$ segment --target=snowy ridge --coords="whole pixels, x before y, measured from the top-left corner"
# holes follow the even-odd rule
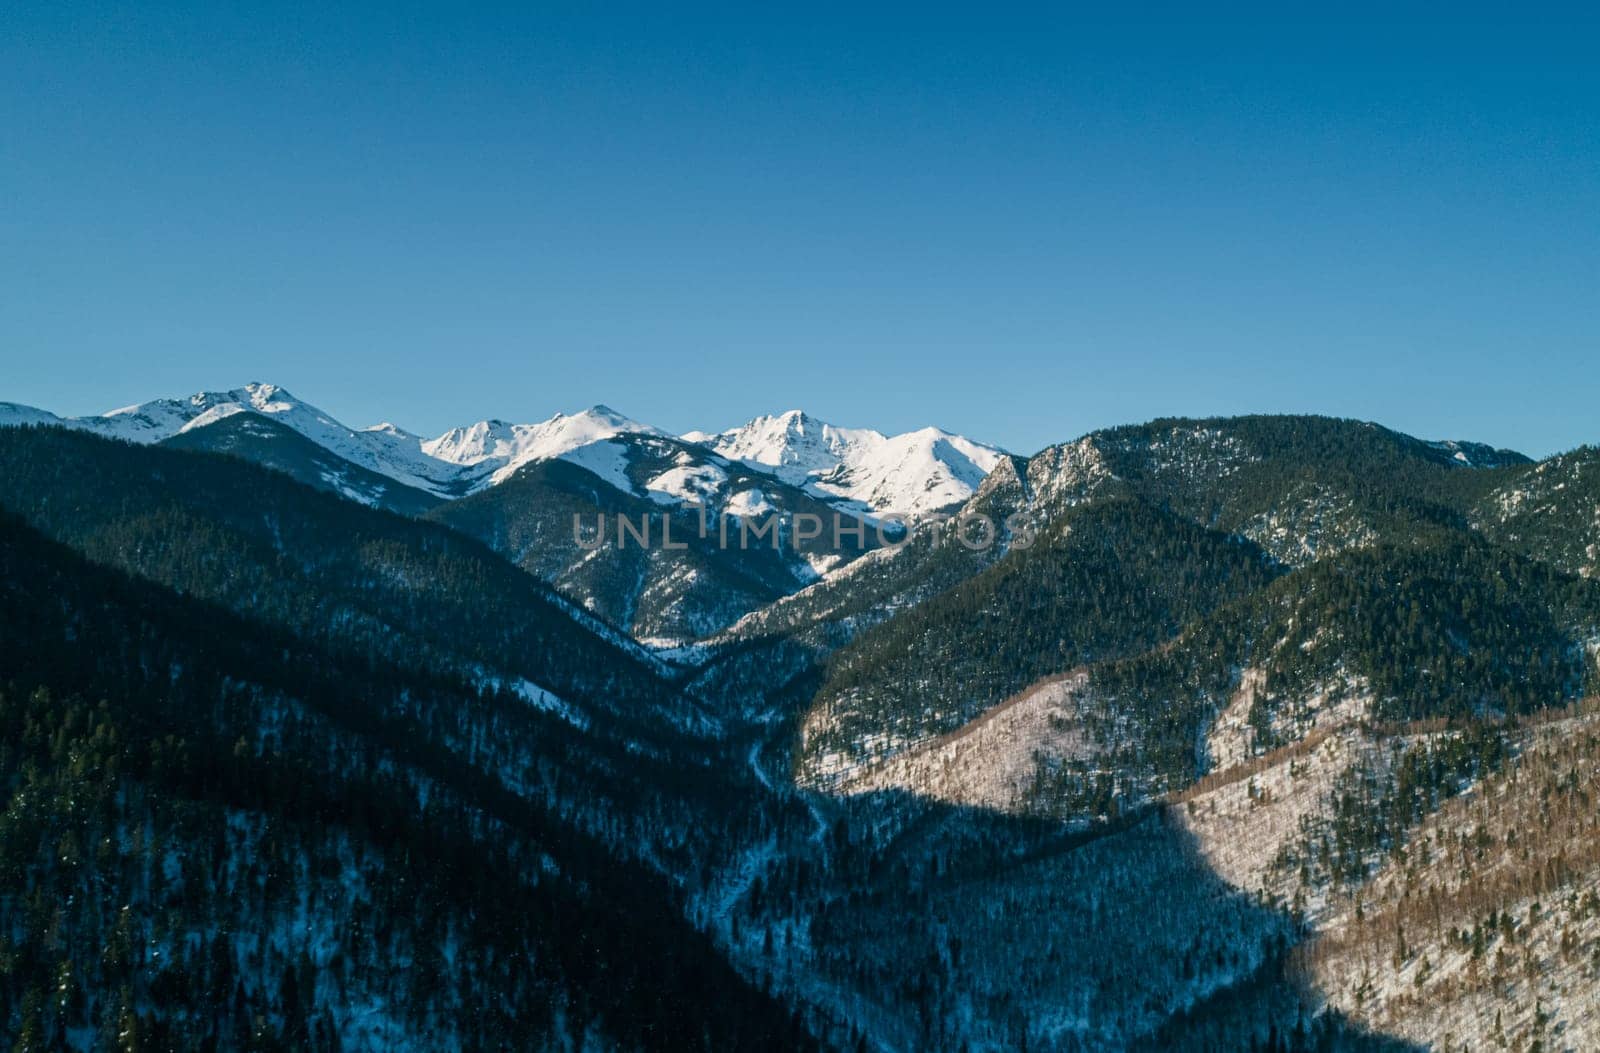
[[[500,483],[529,462],[564,457],[621,434],[665,434],[600,405],[573,415],[560,414],[537,424],[510,424],[500,421],[482,421],[427,440],[388,422],[357,430],[275,384],[254,383],[223,392],[201,392],[184,398],[165,398],[116,409],[102,415],[64,418],[29,406],[0,403],[0,426],[57,425],[142,444],[157,443],[244,412],[274,420],[346,460],[404,484],[444,498],[458,497]]]
[[[354,464],[435,496],[451,500],[500,484],[530,463],[560,459],[581,465],[628,494],[638,492],[627,476],[631,438],[670,438],[668,433],[602,405],[529,424],[487,419],[426,439],[388,422],[357,430],[274,384],[252,383],[236,389],[152,400],[94,416],[64,418],[29,406],[0,402],[0,426],[57,425],[142,444],[154,444],[246,412],[271,419]],[[856,513],[913,516],[953,506],[967,500],[1005,455],[996,448],[933,427],[891,436],[869,429],[840,428],[796,411],[759,417],[741,427],[717,434],[691,432],[681,439],[708,450],[716,460],[738,462]],[[713,465],[685,466],[683,472],[653,480],[646,488],[649,497],[666,504],[702,497],[719,470]],[[766,504],[760,491],[753,491],[739,511],[753,515]]]
[[[52,413],[29,406],[12,403],[0,403],[0,427],[13,427],[63,425],[64,421]]]
[[[557,414],[549,420],[533,424],[512,424],[497,420],[481,421],[469,426],[452,429],[439,437],[419,444],[421,451],[430,457],[452,464],[479,469],[480,476],[487,478],[487,486],[499,483],[528,463],[564,457],[580,448],[626,434],[665,435],[660,430],[630,419],[603,405],[598,405],[575,415]]]
[[[796,409],[778,415],[758,417],[742,426],[719,433],[689,432],[682,438],[809,491],[821,499],[847,502],[873,514],[914,516],[946,508],[968,499],[984,478],[1005,457],[1002,450],[933,427],[891,436],[869,429],[843,428],[818,420]]]
[[[1427,441],[1429,447],[1450,455],[1452,461],[1465,467],[1482,468],[1493,468],[1529,463],[1527,457],[1514,451],[1496,448],[1487,444],[1454,440]]]
[[[388,424],[360,431],[350,428],[323,411],[273,384],[253,383],[224,392],[202,392],[183,398],[164,398],[117,409],[98,416],[63,418],[42,414],[50,419],[31,422],[54,424],[140,444],[154,444],[241,413],[252,413],[278,422],[346,460],[416,488],[446,497],[455,492],[461,470],[423,455],[418,438]],[[11,412],[0,414],[0,424],[29,422],[9,418],[26,414],[27,407],[7,407]]]

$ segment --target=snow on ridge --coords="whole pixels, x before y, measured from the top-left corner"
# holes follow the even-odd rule
[[[64,418],[30,407],[0,402],[0,425],[54,424],[148,445],[246,413],[273,420],[348,461],[403,484],[447,499],[466,495],[501,483],[529,463],[561,458],[590,469],[629,494],[638,492],[627,478],[626,446],[610,440],[631,436],[667,437],[667,433],[602,405],[524,425],[491,418],[453,429],[428,440],[387,422],[356,430],[276,384],[254,382],[235,389],[151,400],[94,416]],[[738,463],[804,489],[819,499],[869,515],[919,515],[965,502],[1004,455],[999,449],[932,427],[890,436],[871,429],[841,428],[792,409],[721,433],[691,432],[680,437],[724,463]],[[715,468],[659,475],[644,488],[657,501],[687,500],[716,487]],[[764,494],[751,498],[748,515],[767,505]]]
[[[633,420],[603,405],[597,405],[576,414],[568,415],[559,413],[547,420],[531,424],[514,424],[499,420],[486,420],[453,429],[434,439],[422,442],[419,447],[428,456],[447,463],[476,469],[483,477],[477,488],[502,482],[526,464],[537,461],[565,458],[581,448],[626,434],[665,435],[660,430]]]
[[[156,443],[196,426],[211,423],[237,412],[280,413],[294,408],[292,397],[273,385],[253,383],[241,388],[219,392],[199,392],[184,398],[163,398],[117,408],[103,414],[78,417],[61,417],[28,407],[11,407],[47,419],[40,421],[142,444]]]
[[[66,423],[63,419],[47,411],[21,404],[5,402],[0,402],[0,427],[20,427],[38,425],[61,425]]]
[[[212,424],[239,413],[248,412],[244,407],[236,403],[225,403],[210,408],[186,422],[178,430],[179,434]]]
[[[621,434],[666,434],[600,405],[572,415],[560,414],[540,423],[520,425],[484,420],[427,441],[388,421],[357,430],[274,384],[253,382],[236,389],[157,399],[119,408],[97,416],[64,418],[27,406],[0,403],[0,427],[39,424],[57,425],[142,444],[154,444],[245,412],[276,421],[340,457],[406,485],[447,498],[473,492],[502,481],[528,462],[566,456]],[[600,463],[609,479],[617,474],[610,451],[596,451],[581,460]]]
[[[1527,462],[1524,456],[1514,451],[1497,449],[1487,444],[1458,440],[1425,440],[1426,445],[1436,450],[1449,454],[1453,463],[1470,468],[1494,468]]]
[[[273,384],[254,382],[227,391],[199,392],[186,397],[156,399],[91,416],[51,419],[46,422],[148,446],[243,413],[250,413],[279,423],[350,462],[416,488],[440,494],[449,493],[459,470],[425,457],[413,437],[394,427],[358,431],[348,427],[325,412]]]
[[[648,481],[645,486],[648,496],[657,503],[670,504],[693,502],[710,505],[728,479],[727,473],[715,464],[680,463]],[[689,460],[680,456],[680,462]]]
[[[723,507],[724,514],[743,518],[754,518],[774,514],[775,508],[768,499],[764,491],[758,488],[747,488],[732,494]]]
[[[586,469],[624,493],[633,494],[637,492],[627,474],[628,461],[626,448],[611,439],[604,439],[576,447],[561,455],[562,459]]]
[[[816,420],[798,409],[779,414],[759,416],[741,427],[718,434],[710,444],[718,453],[754,466],[769,469],[786,482],[801,483],[812,473],[831,471],[856,450],[869,448],[886,440],[886,435],[869,429],[846,429]]]
[[[388,421],[384,421],[361,429],[364,433],[376,433],[403,440],[416,440],[420,443],[419,437]]]
[[[1003,450],[933,427],[890,436],[871,429],[840,428],[795,409],[779,414],[760,416],[741,426],[720,433],[690,432],[680,437],[788,483],[804,487],[822,499],[854,503],[877,515],[894,514],[912,516],[946,508],[968,499],[988,473],[1004,458]]]

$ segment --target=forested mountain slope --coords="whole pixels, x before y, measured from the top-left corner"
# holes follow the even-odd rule
[[[977,574],[1006,552],[1015,537],[1036,537],[1079,504],[1116,497],[1133,497],[1202,527],[1250,540],[1286,567],[1385,541],[1397,545],[1444,530],[1468,530],[1474,508],[1496,489],[1531,469],[1523,455],[1475,444],[1426,442],[1367,423],[1319,417],[1266,416],[1199,420],[1167,420],[1104,430],[1046,449],[1029,458],[1003,457],[967,503],[953,513],[958,517],[983,516],[996,525],[998,543],[974,553],[956,544],[913,544],[852,566],[745,619],[710,641],[713,645],[775,637],[839,636],[819,629],[824,624],[843,626],[845,639],[891,612],[919,603]]]
[[[162,441],[162,445],[176,449],[225,453],[286,473],[298,481],[361,503],[406,515],[418,516],[441,503],[441,497],[405,484],[343,458],[268,416],[250,413],[236,413],[203,427],[183,431]]]
[[[1444,1048],[1592,1049],[1600,1045],[1600,857],[1600,796],[1600,732],[1594,700],[1550,720],[1521,727],[1509,738],[1514,760],[1419,822],[1369,881],[1332,902],[1324,933],[1300,954],[1305,971],[1329,992],[1329,1000],[1372,1026]]]
[[[121,443],[55,428],[0,430],[0,502],[49,535],[97,560],[305,634],[421,670],[451,669],[526,680],[573,707],[606,709],[619,719],[647,723],[703,721],[693,703],[663,686],[647,652],[590,616],[576,614],[565,600],[479,543],[448,529],[375,510],[298,484],[283,474],[231,458]]]
[[[1288,943],[1313,942],[1289,955],[1285,971],[1326,1021],[1345,1011],[1376,1031],[1468,1048],[1583,1048],[1598,977],[1589,960],[1596,944],[1574,857],[1586,787],[1583,765],[1520,760],[1524,750],[1569,759],[1586,749],[1582,721],[1547,718],[1600,685],[1600,596],[1586,566],[1596,540],[1585,450],[1535,466],[1514,455],[1463,444],[1424,444],[1376,428],[1315,420],[1166,423],[1095,436],[1035,459],[1008,489],[1041,527],[1039,540],[885,620],[832,639],[838,650],[809,680],[808,716],[795,730],[801,778],[847,795],[848,808],[881,817],[911,806],[886,804],[897,794],[1035,817],[1114,842],[1124,824],[1152,809],[1186,832],[1207,869],[1291,921]],[[1124,551],[1156,556],[1164,533],[1149,521],[1166,517],[1258,552],[1260,574],[1233,594],[1165,621],[1148,607],[1185,579],[1158,561],[1128,579],[1139,594],[1097,609],[1111,585],[1079,551],[1075,579],[1055,546],[1114,507],[1138,508],[1145,519]],[[1530,927],[1519,976],[1507,951],[1492,969],[1472,966],[1474,931],[1442,928],[1432,913],[1505,883],[1513,930]],[[1219,1049],[1246,1033],[1227,1007],[1252,1003],[1239,983],[1201,1015]],[[1132,644],[1124,654],[1074,652],[1083,624],[1108,634],[1128,612]],[[952,928],[1026,871],[1008,866],[994,891],[938,916]],[[741,645],[780,652],[783,639],[826,640],[819,621]],[[1448,889],[1416,904],[1418,852]],[[1516,826],[1564,824],[1548,845],[1521,847]],[[1549,775],[1536,798],[1522,798],[1515,773],[1532,765]],[[1377,928],[1361,919],[1368,894],[1391,902]],[[1282,1005],[1266,1011],[1283,1041],[1295,1017]],[[1429,1006],[1440,996],[1472,1015],[1461,1023]],[[1476,809],[1479,833],[1439,821]],[[732,649],[706,667],[708,681],[735,666]],[[852,922],[870,929],[889,908],[880,901]],[[1557,923],[1548,925],[1539,892],[1560,897]],[[1084,532],[1109,553],[1123,531]],[[1515,881],[1494,876],[1517,858]],[[1011,932],[1014,951],[1032,935]]]
[[[463,753],[439,748],[457,707],[485,704],[467,687],[360,664],[266,626],[88,563],[7,516],[0,518],[0,849],[0,1026],[21,1048],[490,1049],[612,1044],[717,1049],[807,1041],[789,1013],[745,984],[686,921],[667,880],[621,858],[551,809],[512,792]]]
[[[1107,655],[1102,662],[1070,654],[1033,667],[1039,678],[1085,666],[1081,676],[1057,688],[1044,726],[1058,731],[1059,744],[1020,738],[1006,747],[1032,759],[1036,779],[1027,808],[1066,815],[1103,812],[1108,793],[1133,799],[1179,789],[1221,765],[1296,742],[1314,729],[1347,720],[1409,721],[1515,715],[1566,703],[1596,686],[1595,645],[1600,639],[1600,586],[1471,537],[1447,535],[1431,544],[1356,550],[1293,571],[1196,617],[1140,654]],[[875,671],[910,654],[894,630],[903,625],[927,646],[958,647],[933,624],[981,626],[984,611],[999,610],[955,590],[921,610],[864,635],[836,655],[813,701],[803,737],[803,770],[815,780],[958,728],[1022,687],[1010,673],[1044,650],[1029,640],[1073,641],[1077,620],[1032,610],[999,637],[1022,651],[1019,658],[991,639],[957,658],[928,662],[919,693],[895,695],[896,676],[877,679]],[[965,697],[982,699],[953,724],[944,716]],[[1001,764],[993,754],[970,759],[973,764]],[[973,688],[958,688],[964,662]],[[1104,582],[1079,594],[1094,596]]]
[[[870,561],[775,606],[786,615],[745,619],[737,629],[747,640],[814,638],[812,662],[836,648],[805,724],[805,761],[812,778],[943,735],[1043,678],[1170,643],[1213,606],[1233,641],[1206,640],[1216,680],[1190,689],[1204,715],[1222,711],[1262,644],[1253,637],[1291,636],[1324,663],[1323,677],[1361,685],[1371,675],[1415,713],[1445,710],[1440,693],[1482,694],[1487,678],[1511,684],[1530,660],[1549,668],[1559,650],[1570,672],[1537,676],[1517,689],[1550,705],[1572,696],[1595,619],[1567,601],[1582,585],[1557,583],[1571,558],[1546,573],[1523,557],[1575,551],[1584,526],[1544,513],[1534,527],[1479,530],[1479,509],[1498,502],[1494,495],[1550,476],[1518,455],[1472,444],[1423,442],[1371,425],[1320,418],[1268,418],[1159,422],[1093,434],[994,475],[979,496],[1039,541],[982,564],[957,552],[944,560],[973,570],[954,580],[920,572],[937,564],[913,548]],[[1183,530],[1255,550],[1260,575],[1242,580],[1217,560]],[[1164,752],[1188,755],[1187,773],[1207,763],[1192,748],[1199,720],[1179,716]],[[894,594],[915,602],[892,618],[852,622],[847,612],[883,602],[888,581]],[[1215,580],[1161,565],[1163,551],[1213,569]],[[1142,508],[1145,521],[1114,525],[1089,509]],[[1433,637],[1417,638],[1419,620],[1439,619],[1465,602],[1455,617],[1476,627],[1434,625]],[[1275,631],[1265,610],[1276,603],[1305,607]],[[1051,719],[1096,722],[1074,699]],[[1393,680],[1414,661],[1422,681],[1401,686]],[[1477,603],[1509,620],[1496,635]],[[1120,651],[1106,644],[1119,625],[1132,631]],[[814,592],[812,622],[795,616]],[[1582,479],[1581,466],[1565,465],[1555,474]],[[1507,600],[1506,589],[1526,586],[1529,596]],[[818,634],[821,624],[839,624],[845,633]],[[1178,608],[1159,610],[1163,595],[1178,598]],[[1238,602],[1259,590],[1258,609]],[[1119,543],[1123,555],[1097,563]],[[1452,662],[1440,648],[1466,651]],[[1160,655],[1135,669],[1160,666]],[[917,593],[919,575],[932,587]]]
[[[1525,456],[1476,444],[1427,442],[1369,423],[1314,416],[1254,416],[1230,418],[1161,420],[1097,432],[1064,446],[1047,449],[1029,460],[1025,474],[1041,515],[1090,496],[1113,481],[1202,525],[1251,538],[1282,562],[1298,565],[1346,549],[1385,540],[1398,544],[1420,529],[1466,526],[1466,507],[1500,477],[1527,463]]]
[[[1493,489],[1474,502],[1469,513],[1473,526],[1489,537],[1570,572],[1592,578],[1600,576],[1600,448],[1586,447],[1504,474]]]
[[[1015,549],[986,571],[865,632],[832,658],[806,727],[806,753],[819,777],[859,756],[862,735],[872,736],[872,749],[885,753],[906,742],[955,729],[1034,680],[1082,664],[1132,655],[1170,638],[1196,616],[1265,585],[1275,573],[1271,563],[1254,544],[1204,529],[1137,500],[1114,499],[1077,507],[1026,548]]]
[[[443,527],[383,513],[304,487],[275,472],[212,455],[133,446],[55,429],[0,434],[9,469],[0,476],[0,500],[90,557],[223,606],[370,669],[384,669],[388,688],[401,699],[442,678],[460,686],[463,702],[431,709],[425,723],[435,744],[522,795],[545,804],[626,857],[643,861],[696,895],[703,891],[707,872],[782,821],[783,807],[764,792],[705,706],[671,682],[649,653],[471,539]]]

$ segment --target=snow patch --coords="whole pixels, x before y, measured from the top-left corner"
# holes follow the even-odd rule
[[[697,502],[708,506],[728,480],[727,473],[714,464],[684,465],[680,464],[654,477],[645,484],[647,495],[658,503],[675,504],[682,502]]]
[[[614,441],[606,440],[579,447],[563,454],[562,459],[586,469],[624,493],[635,494],[634,486],[627,474],[628,460],[626,447]]]
[[[744,489],[731,496],[726,503],[723,510],[725,514],[745,518],[754,518],[774,514],[775,508],[768,500],[764,492],[759,489]]]

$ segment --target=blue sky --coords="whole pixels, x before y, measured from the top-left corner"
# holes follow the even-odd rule
[[[1471,437],[1540,454],[1600,439],[1600,76],[1591,54],[1599,26],[1572,12],[1516,8],[1522,22],[1487,21],[1463,6],[1399,16],[1391,5],[1317,22],[1265,7],[1199,21],[1147,9],[1137,22],[1117,22],[1092,8],[929,5],[450,5],[63,5],[26,2],[0,7],[0,398],[80,414],[161,395],[270,379],[357,425],[386,418],[427,434],[482,417],[533,420],[600,401],[666,428],[720,427],[796,405],[840,423],[898,430],[933,423],[1025,451],[1105,425],[1175,414],[1306,411],[1367,418],[1431,437]]]

